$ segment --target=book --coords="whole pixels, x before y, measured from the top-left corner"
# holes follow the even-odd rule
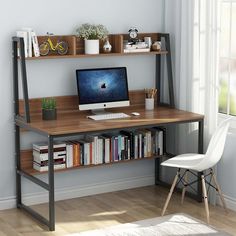
[[[67,143],[66,141],[66,167],[68,168],[73,167],[73,142],[72,144],[69,140]]]
[[[135,48],[133,49],[124,49],[124,53],[131,53],[146,52],[150,52],[150,48]]]
[[[31,37],[33,48],[34,55],[35,57],[39,57],[40,55],[39,46],[37,37],[35,32],[33,31],[31,31]]]
[[[20,30],[18,31],[16,31],[16,36],[19,37],[23,38],[24,43],[24,47],[25,57],[28,57],[28,36],[26,31]],[[20,54],[18,51],[18,56],[20,56]]]
[[[73,144],[73,167],[81,165],[80,164],[80,144],[76,141],[71,141]]]
[[[48,153],[41,153],[34,150],[33,151],[33,156],[34,160],[41,161],[49,160],[48,159]],[[56,152],[53,153],[53,158],[56,159],[57,159],[63,156],[66,156],[66,150],[62,151]]]
[[[128,140],[130,140],[130,146],[129,144],[130,152],[130,159],[134,159],[135,157],[135,153],[134,148],[135,150],[135,146],[134,141],[135,143],[134,137],[134,133],[133,131],[121,130],[120,133],[128,137]]]
[[[34,160],[33,162],[33,168],[38,171],[42,172],[43,171],[48,171],[48,162],[47,164],[43,163],[43,164],[35,162]],[[66,167],[66,165],[65,160],[63,161],[55,163],[54,161],[54,170],[61,169],[67,168]]]
[[[32,36],[31,38],[32,29],[30,28],[23,28],[21,29],[27,33],[27,47],[28,57],[32,57]]]
[[[48,150],[48,143],[46,142],[41,142],[39,143],[33,143],[33,149],[39,151],[46,150],[44,151]],[[66,148],[66,143],[64,142],[57,142],[59,143],[54,143],[53,145],[53,149],[56,150],[58,148]]]

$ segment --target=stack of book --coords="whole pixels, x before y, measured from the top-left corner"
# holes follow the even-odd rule
[[[148,45],[144,42],[138,42],[134,44],[130,44],[129,42],[124,41],[123,46],[124,44],[124,53],[130,53],[145,52],[150,52],[150,47],[148,47]]]
[[[47,143],[34,143],[33,146],[33,168],[36,170],[41,171],[48,171],[48,147]],[[53,152],[54,165],[54,169],[61,169],[66,168],[66,143],[57,143],[53,145],[53,149],[54,153]]]
[[[30,28],[24,28],[21,30],[16,31],[16,36],[19,37],[23,38],[24,41],[25,57],[31,57],[33,56],[38,57],[40,56],[38,40],[36,35],[35,31],[34,31]],[[19,53],[18,54],[19,56]]]

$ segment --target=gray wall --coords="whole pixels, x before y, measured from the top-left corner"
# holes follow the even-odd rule
[[[87,22],[94,23],[100,23],[106,25],[110,33],[126,33],[130,26],[136,26],[140,32],[155,32],[162,31],[163,15],[163,0],[136,1],[128,0],[113,1],[107,0],[89,0],[85,1],[73,0],[63,3],[57,0],[45,1],[36,4],[29,0],[22,1],[10,0],[4,2],[0,16],[0,40],[1,50],[0,65],[1,79],[0,94],[1,98],[0,147],[1,152],[0,159],[0,209],[15,206],[15,191],[13,117],[12,74],[11,51],[11,37],[15,32],[23,27],[32,27],[38,35],[44,34],[48,31],[57,34],[73,34],[77,25]],[[130,89],[139,89],[154,86],[154,57],[141,56],[131,57],[80,59],[64,59],[27,62],[29,86],[29,94],[30,98],[37,97],[76,94],[75,77],[75,70],[79,68],[117,66],[128,66],[129,85]],[[56,174],[55,182],[56,186],[56,199],[62,199],[108,191],[145,185],[154,183],[154,170],[153,161],[143,161],[127,165],[119,164],[114,166],[93,168]],[[44,202],[47,195],[34,185],[24,180],[23,182],[24,198],[27,203]],[[26,132],[22,137],[22,148],[29,148],[31,142],[42,140],[40,136]]]

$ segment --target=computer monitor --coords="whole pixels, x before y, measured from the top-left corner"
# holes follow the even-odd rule
[[[114,68],[107,68],[85,69],[80,69],[76,70],[76,75],[78,92],[79,102],[79,110],[91,110],[96,114],[99,109],[110,108],[128,106],[130,105],[129,98],[127,76],[127,72],[126,67],[116,67]]]

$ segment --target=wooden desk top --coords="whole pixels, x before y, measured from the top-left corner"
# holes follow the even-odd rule
[[[131,116],[128,118],[96,121],[86,118],[91,113],[87,112],[82,112],[77,110],[69,111],[65,111],[58,114],[57,120],[49,121],[43,121],[40,115],[31,115],[31,123],[27,123],[17,118],[16,123],[22,127],[29,130],[33,130],[39,133],[46,135],[60,136],[61,135],[67,135],[79,133],[97,132],[104,131],[109,132],[109,130],[142,126],[157,125],[161,125],[175,123],[182,123],[202,120],[205,116],[198,114],[184,111],[172,108],[164,107],[157,107],[151,111],[146,111],[143,105],[141,106],[133,106],[116,109],[110,109],[110,111],[115,112],[123,112]],[[131,112],[139,112],[141,116],[132,116]]]

